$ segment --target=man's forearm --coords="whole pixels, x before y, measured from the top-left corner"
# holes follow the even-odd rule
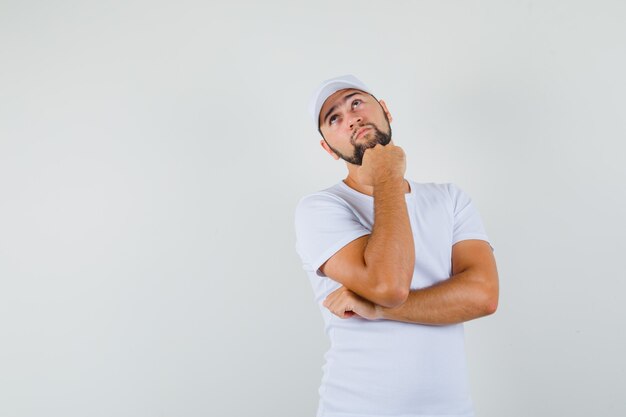
[[[470,269],[453,276],[446,280],[426,288],[410,291],[407,301],[398,307],[390,308],[376,306],[377,312],[377,318],[414,323],[436,325],[454,324],[482,317],[494,313],[497,307],[497,287],[486,285],[482,277],[478,276],[479,272]]]
[[[413,236],[407,209],[405,195],[405,186],[403,178],[393,178],[375,185],[374,190],[374,225],[364,253],[364,259],[367,266],[378,282],[391,288],[401,288],[408,291],[414,270],[415,254]]]

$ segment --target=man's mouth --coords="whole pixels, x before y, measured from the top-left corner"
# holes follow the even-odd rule
[[[358,138],[363,135],[362,134],[368,130],[372,129],[371,128],[367,126],[365,126],[356,131],[355,139],[359,139]]]

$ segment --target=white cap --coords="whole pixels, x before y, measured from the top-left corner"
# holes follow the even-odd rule
[[[367,86],[353,75],[349,74],[329,79],[323,82],[320,85],[314,92],[311,97],[309,107],[309,111],[316,130],[319,130],[319,114],[324,103],[331,95],[340,90],[347,89],[357,89],[371,94]]]

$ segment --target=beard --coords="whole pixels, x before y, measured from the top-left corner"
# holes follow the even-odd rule
[[[345,161],[355,165],[361,166],[363,157],[366,150],[374,147],[379,144],[384,146],[391,142],[391,128],[388,123],[389,132],[388,134],[378,129],[378,127],[371,123],[367,123],[355,129],[355,134],[362,127],[366,126],[372,129],[372,131],[366,133],[364,137],[367,140],[357,143],[354,133],[350,140],[351,144],[355,147],[352,155],[345,155],[339,152],[335,149],[331,148],[339,157]]]

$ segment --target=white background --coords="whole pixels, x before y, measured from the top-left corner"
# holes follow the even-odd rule
[[[476,416],[625,416],[626,360],[623,247],[626,211],[624,154],[626,94],[626,3],[619,1],[319,1],[301,5],[295,2],[129,1],[0,1],[0,416],[88,416],[314,416],[317,404],[323,354],[328,345],[311,288],[294,249],[293,211],[300,196],[329,186],[344,177],[345,167],[324,153],[306,112],[309,94],[322,79],[353,72],[386,101],[392,114],[394,141],[407,152],[408,177],[421,182],[455,182],[474,198],[494,247],[501,280],[500,308],[495,315],[466,324],[467,353]]]

